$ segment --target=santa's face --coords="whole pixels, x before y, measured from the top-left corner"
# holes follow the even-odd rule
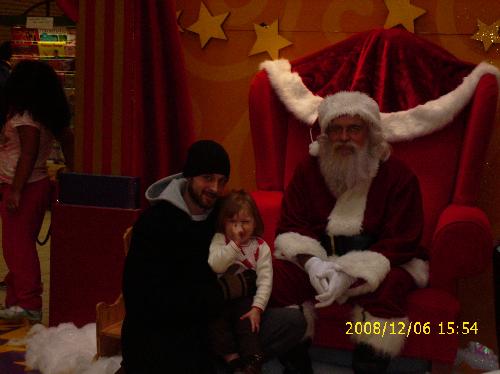
[[[333,145],[335,153],[340,156],[345,157],[353,155],[357,148],[364,148],[368,140],[368,126],[360,116],[356,115],[356,116],[345,115],[333,119],[327,127],[325,133]]]
[[[360,181],[365,180],[373,176],[379,160],[370,155],[369,147],[370,147],[368,124],[363,121],[359,116],[348,116],[346,115],[332,120],[324,133],[318,137],[319,147],[319,163],[321,172],[328,186],[335,196],[339,197],[342,193],[356,185]]]

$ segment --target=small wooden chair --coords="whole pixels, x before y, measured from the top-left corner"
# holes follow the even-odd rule
[[[97,349],[96,359],[100,357],[118,355],[121,351],[121,332],[122,324],[125,314],[125,308],[122,294],[120,294],[116,301],[111,304],[100,302],[96,305],[96,327]],[[125,255],[127,255],[130,244],[132,229],[132,227],[128,227],[123,236],[124,247]]]

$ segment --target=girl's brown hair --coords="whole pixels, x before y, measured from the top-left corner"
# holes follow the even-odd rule
[[[225,230],[225,221],[235,216],[240,211],[246,208],[254,219],[255,227],[253,234],[255,236],[261,236],[264,231],[264,224],[256,204],[251,195],[243,190],[233,190],[225,197],[222,200],[217,222],[217,231],[223,233]]]

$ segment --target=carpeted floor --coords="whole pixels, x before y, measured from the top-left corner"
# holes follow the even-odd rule
[[[40,372],[36,370],[32,370],[25,365],[25,346],[23,343],[24,338],[31,327],[31,326],[28,322],[9,323],[0,320],[0,373],[5,374],[24,374],[28,373],[33,374],[40,374]]]

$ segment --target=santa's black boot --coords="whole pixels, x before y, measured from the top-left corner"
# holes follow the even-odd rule
[[[309,355],[310,339],[297,345],[290,350],[279,358],[280,361],[285,368],[282,374],[313,374],[312,363]]]
[[[352,365],[353,370],[355,374],[382,374],[386,373],[391,360],[390,356],[375,352],[373,348],[368,345],[364,344],[358,344],[355,348],[353,352]]]

